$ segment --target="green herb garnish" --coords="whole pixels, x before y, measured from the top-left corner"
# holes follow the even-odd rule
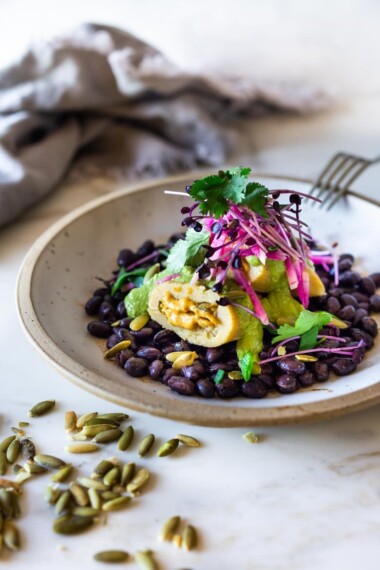
[[[149,268],[150,267],[143,267],[145,268],[140,267],[130,271],[126,271],[125,268],[122,268],[119,273],[117,279],[113,285],[111,291],[111,295],[113,296],[128,280],[135,283],[138,287],[141,283],[141,278],[144,277]]]
[[[214,378],[214,382],[215,384],[219,384],[223,379],[225,375],[225,371],[221,369],[219,369],[216,374]]]
[[[307,350],[315,347],[317,343],[317,335],[320,329],[331,321],[334,317],[330,313],[322,311],[320,312],[313,312],[303,309],[299,315],[294,325],[285,324],[279,327],[277,331],[277,336],[272,340],[272,344],[288,339],[288,338],[300,336],[301,337],[300,350]]]
[[[211,235],[207,231],[196,232],[193,228],[188,228],[185,239],[178,240],[171,249],[168,256],[166,266],[168,270],[174,273],[182,270],[185,265],[196,267],[203,261],[206,251],[202,246],[208,244]]]

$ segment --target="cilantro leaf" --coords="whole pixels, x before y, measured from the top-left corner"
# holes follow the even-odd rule
[[[210,236],[208,232],[203,231],[201,232],[197,232],[193,229],[189,228],[186,233],[185,239],[178,240],[170,250],[167,260],[167,269],[174,273],[178,272],[186,265],[195,266],[195,267],[201,264],[205,256],[205,249],[201,246],[208,244]]]
[[[308,331],[301,335],[299,350],[307,350],[311,349],[315,347],[317,343],[317,339],[318,331],[319,331],[318,326],[314,326]]]
[[[312,312],[305,309],[300,312],[300,313],[294,325],[285,324],[279,327],[277,331],[277,336],[272,340],[272,344],[294,336],[301,336],[315,328],[319,331],[324,326],[328,324],[333,319],[333,315],[327,312]],[[310,343],[312,337],[311,335],[304,341]]]
[[[268,219],[268,215],[265,209],[266,201],[268,194],[268,189],[263,185],[259,183],[255,182],[251,182],[247,184],[245,191],[245,196],[242,204],[252,210],[258,213],[264,217]]]
[[[268,218],[265,208],[268,191],[266,187],[256,182],[248,182],[247,178],[251,171],[249,167],[238,167],[233,169],[225,171],[221,171],[216,175],[211,175],[194,182],[190,190],[190,195],[196,200],[200,202],[199,206],[200,210],[203,214],[208,214],[218,218],[226,214],[229,208],[229,201],[239,205],[243,205]]]

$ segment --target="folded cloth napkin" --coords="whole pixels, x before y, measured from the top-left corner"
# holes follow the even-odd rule
[[[10,221],[48,193],[65,175],[74,160],[84,168],[90,164],[104,172],[119,166],[127,178],[159,176],[203,164],[222,165],[228,151],[228,123],[268,110],[285,110],[295,112],[307,112],[322,108],[326,100],[323,94],[313,89],[281,85],[259,85],[247,80],[226,78],[184,72],[170,62],[157,50],[125,31],[103,25],[85,24],[65,35],[43,44],[33,46],[17,61],[0,71],[0,226]]]

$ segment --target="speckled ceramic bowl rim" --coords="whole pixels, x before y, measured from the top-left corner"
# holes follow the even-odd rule
[[[66,215],[56,222],[39,237],[28,252],[21,267],[17,283],[16,298],[19,317],[22,325],[30,341],[47,360],[70,380],[82,388],[102,398],[126,407],[151,414],[199,425],[219,427],[258,425],[269,425],[292,424],[332,418],[380,403],[380,381],[373,385],[351,393],[326,400],[298,405],[292,405],[273,408],[255,408],[253,418],[252,409],[235,406],[232,400],[230,407],[213,407],[204,400],[192,405],[190,411],[185,398],[179,412],[170,406],[170,398],[164,400],[169,404],[153,406],[144,401],[143,393],[139,402],[121,396],[101,388],[102,375],[86,370],[87,379],[83,377],[83,366],[71,358],[54,343],[41,325],[31,299],[31,290],[34,273],[38,259],[51,241],[63,230],[79,218],[111,201],[117,200],[126,195],[171,183],[179,183],[202,176],[208,171],[203,169],[171,177],[130,185],[89,202]],[[255,173],[258,177],[310,183],[308,179],[262,173]],[[354,191],[349,193],[363,200],[379,206],[377,201],[361,196]]]

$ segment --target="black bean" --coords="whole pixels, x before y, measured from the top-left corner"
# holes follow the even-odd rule
[[[192,396],[195,392],[195,387],[194,383],[187,379],[181,376],[171,376],[167,382],[167,385],[174,391],[182,395],[187,396]]]
[[[228,399],[236,397],[240,392],[240,381],[231,380],[228,378],[224,378],[220,383],[216,385],[216,390],[219,396],[224,399]]]
[[[305,363],[296,359],[292,357],[288,357],[277,361],[276,363],[278,367],[282,371],[286,373],[297,374],[295,375],[302,374],[305,370]]]
[[[312,367],[313,371],[316,381],[321,382],[323,382],[327,380],[329,376],[329,372],[328,365],[324,362],[316,361],[318,362],[313,363]]]
[[[369,310],[370,306],[368,302],[366,303],[359,303],[358,306],[359,308],[363,308],[364,309],[367,311]]]
[[[345,305],[338,313],[338,317],[344,321],[353,319],[355,315],[356,311],[355,307],[351,305]]]
[[[261,378],[256,377],[247,382],[243,382],[241,387],[241,391],[243,395],[249,398],[259,399],[263,398],[267,395],[268,391],[268,387],[265,382],[260,379]]]
[[[183,340],[181,340],[179,341],[174,343],[174,351],[179,351],[177,352],[184,351],[191,351],[191,349],[190,345],[187,341]]]
[[[202,374],[196,366],[186,366],[181,369],[181,374],[185,377],[192,381],[195,381],[201,378],[204,374],[205,373]]]
[[[120,301],[117,305],[116,310],[116,314],[119,319],[122,318],[126,317],[126,310],[125,306],[124,301]]]
[[[376,290],[376,286],[374,281],[369,277],[363,277],[359,282],[359,288],[362,293],[367,295],[368,296],[375,294]]]
[[[99,338],[108,338],[113,332],[113,330],[111,326],[105,323],[98,321],[90,321],[92,322],[88,323],[87,328],[88,332],[92,335]]]
[[[137,351],[137,356],[141,358],[145,358],[146,360],[151,361],[159,359],[162,357],[161,351],[158,349],[153,347],[145,346],[141,346]]]
[[[175,376],[179,374],[178,370],[171,367],[172,368],[168,368],[163,372],[161,381],[165,384],[167,384],[168,380],[173,376]]]
[[[116,334],[111,334],[108,338],[106,342],[106,346],[108,350],[109,349],[116,345],[119,341],[119,340]]]
[[[285,394],[289,394],[295,392],[297,388],[297,380],[295,375],[291,374],[281,374],[276,380],[276,384],[278,391]]]
[[[217,362],[221,360],[225,351],[222,347],[218,347],[214,348],[208,348],[206,352],[206,359],[208,363],[212,364]]]
[[[178,340],[178,336],[172,331],[165,329],[164,329],[155,334],[153,341],[154,339],[154,344],[158,346],[162,346],[167,345],[167,344],[176,342]]]
[[[368,276],[374,281],[376,288],[379,288],[380,286],[380,272],[375,272]]]
[[[332,369],[336,375],[343,376],[349,374],[357,369],[357,365],[352,359],[344,358],[339,358],[333,363],[332,368]]]
[[[130,323],[132,322],[133,318],[129,317],[125,317],[120,320],[120,327],[125,328],[129,328]]]
[[[136,252],[137,257],[142,258],[152,253],[154,249],[154,242],[151,240],[147,240],[143,242],[143,243],[138,249]]]
[[[129,375],[135,377],[139,377],[144,376],[147,372],[148,368],[148,364],[146,360],[141,358],[136,357],[132,356],[134,357],[129,358],[125,364],[124,368]]]
[[[351,271],[344,271],[346,272],[341,273],[339,277],[339,285],[341,285],[351,287],[356,284],[360,280],[360,276],[357,272]]]
[[[363,359],[365,355],[365,349],[366,348],[362,347],[354,350],[352,354],[352,362],[356,363],[354,364],[359,364]]]
[[[85,310],[87,314],[91,316],[96,315],[102,302],[102,297],[100,296],[94,296],[89,299],[88,300],[85,306]]]
[[[128,349],[124,349],[119,352],[118,352],[116,356],[116,360],[121,367],[124,367],[127,360],[133,356],[134,356],[134,354],[132,350]]]
[[[355,259],[353,255],[350,253],[344,253],[339,256],[339,261],[341,261],[345,259],[348,259],[353,263]]]
[[[294,352],[298,350],[299,344],[299,342],[295,340],[293,341],[291,341],[286,344],[286,348],[288,353]]]
[[[121,266],[127,267],[133,263],[137,260],[137,257],[135,253],[130,249],[122,249],[119,253],[117,260],[118,265]]]
[[[329,295],[333,296],[334,297],[340,297],[344,292],[345,291],[341,288],[337,287],[333,287],[329,289]]]
[[[354,326],[359,325],[363,318],[368,316],[368,311],[362,308],[358,308],[355,314],[353,321]]]
[[[352,265],[352,261],[350,259],[346,258],[338,262],[338,268],[340,273],[351,269]]]
[[[368,296],[358,291],[356,291],[352,293],[352,296],[359,302],[357,303],[366,302],[368,303]]]
[[[121,327],[115,327],[114,330],[119,340],[119,341],[128,340],[135,342],[129,330],[125,328]]]
[[[149,375],[155,380],[159,378],[163,372],[164,368],[164,363],[160,360],[154,360],[150,363],[149,368]]]
[[[363,329],[373,337],[376,337],[378,333],[378,329],[376,321],[371,317],[364,317],[362,320],[361,325]]]
[[[351,305],[356,308],[358,306],[358,302],[356,298],[353,295],[346,293],[341,295],[341,300],[343,304],[343,305],[348,306],[346,305]]]
[[[175,345],[173,344],[167,344],[169,345],[162,346],[160,347],[163,354],[165,355],[175,351]]]
[[[99,296],[103,299],[105,295],[109,294],[110,290],[111,289],[107,288],[103,287],[105,288],[99,288],[97,289],[93,292],[93,296]]]
[[[214,374],[219,370],[224,370],[225,372],[229,372],[231,371],[235,368],[228,363],[213,363],[215,364],[210,364],[208,368],[210,373],[213,374]]]
[[[273,374],[273,370],[274,368],[272,364],[268,363],[269,364],[264,364],[260,366],[261,372],[261,374],[266,375],[271,375]]]
[[[373,294],[375,295],[371,295],[369,299],[371,312],[372,311],[375,312],[380,312],[380,295],[378,294]]]
[[[114,308],[110,302],[104,301],[103,301],[98,311],[98,316],[103,322],[110,321],[108,322],[112,322],[116,319],[115,318]]]
[[[155,321],[151,319],[150,318],[147,324],[148,327],[153,329],[154,333],[155,333],[162,330],[162,328],[160,324]]]
[[[372,348],[374,343],[372,336],[370,335],[366,332],[360,329],[356,328],[352,328],[349,332],[350,336],[356,341],[358,342],[362,339],[366,344],[366,350],[368,350]]]
[[[197,380],[195,384],[197,392],[203,397],[206,398],[211,398],[214,396],[215,392],[215,384],[208,378],[203,378],[198,380]]]
[[[268,390],[275,388],[275,378],[273,374],[272,375],[268,374],[260,373],[258,376],[258,377],[266,386]]]
[[[151,338],[153,335],[153,330],[148,327],[144,327],[137,331],[132,331],[131,329],[130,333],[139,341],[144,342]]]
[[[304,387],[309,386],[315,383],[315,379],[314,375],[311,370],[306,370],[303,374],[299,375],[298,380],[299,384]]]
[[[339,301],[336,297],[332,296],[329,296],[326,303],[326,308],[328,312],[335,314],[341,309],[341,305]]]

